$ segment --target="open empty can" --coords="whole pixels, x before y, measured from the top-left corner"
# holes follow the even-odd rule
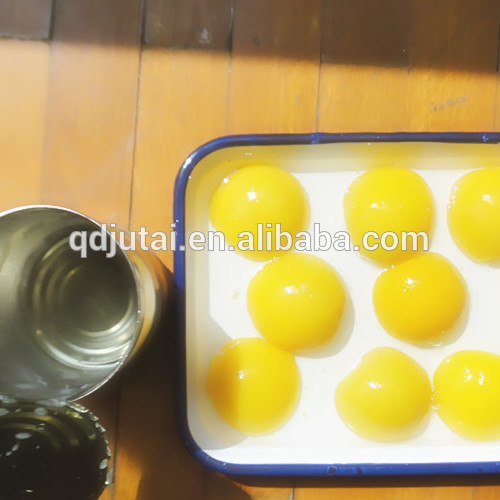
[[[165,274],[158,260],[147,252],[122,249],[108,230],[95,221],[77,212],[60,207],[38,205],[17,208],[0,214],[0,395],[24,400],[76,399],[90,393],[108,380],[141,344],[158,323],[166,290]]]

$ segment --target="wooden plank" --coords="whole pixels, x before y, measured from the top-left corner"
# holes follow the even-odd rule
[[[43,202],[66,206],[83,212],[102,222],[114,222],[122,226],[128,225],[134,143],[141,17],[141,0],[124,0],[120,2],[101,2],[97,0],[73,0],[69,2],[58,2],[56,6],[51,66],[52,83],[49,90],[45,166],[43,180]]]
[[[500,4],[495,0],[482,0],[472,3],[465,0],[447,0],[440,2],[426,0],[413,3],[412,11],[413,29],[413,45],[410,51],[409,60],[412,69],[410,90],[409,107],[412,130],[459,131],[492,130],[494,123],[494,104],[496,93],[496,78],[498,43],[498,28],[500,20]]]
[[[158,46],[192,48],[205,48],[224,51],[229,49],[232,17],[232,0],[148,0],[146,7],[145,30],[144,37],[146,43]]]
[[[49,48],[46,43],[37,41],[0,40],[0,167],[3,174],[0,186],[0,211],[20,205],[38,203],[40,199],[40,181],[42,162],[43,141],[49,66]]]
[[[381,0],[370,2],[359,0],[348,2],[340,0],[326,0],[322,29],[321,69],[318,114],[318,130],[325,132],[394,131],[408,129],[409,117],[407,108],[409,76],[407,67],[410,15],[408,1]]]
[[[120,410],[118,464],[116,472],[115,498],[120,500],[168,498],[172,495],[178,500],[203,499],[203,486],[204,468],[189,455],[182,442],[176,424],[176,406],[175,395],[176,385],[174,337],[171,327],[172,322],[169,316],[168,323],[161,328],[150,347],[136,363],[123,374]]]
[[[181,51],[158,49],[144,49],[142,64],[136,154],[133,187],[132,227],[136,229],[145,225],[149,232],[170,230],[170,224],[173,220],[173,185],[178,170],[185,158],[202,143],[225,133],[228,71],[229,57],[227,53],[186,50]],[[172,268],[172,251],[157,253],[164,264]]]
[[[322,2],[318,0],[309,1],[293,0],[287,2],[286,9],[279,0],[255,0],[251,2],[236,0],[235,4],[228,126],[229,133],[311,132],[315,130],[319,71],[320,25]]]
[[[389,132],[409,130],[409,116],[407,107],[408,77],[406,68],[390,68],[363,66],[335,65],[323,63],[321,71],[320,96],[320,105],[318,125],[318,130],[322,132]],[[388,119],[386,109],[398,109],[399,113]]]
[[[52,0],[0,0],[0,36],[25,38],[34,39],[49,39],[50,31]]]

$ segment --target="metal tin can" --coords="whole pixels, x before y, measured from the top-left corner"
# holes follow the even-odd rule
[[[166,289],[166,276],[158,260],[147,252],[124,249],[117,244],[112,231],[86,216],[66,208],[44,205],[35,205],[16,208],[0,214],[0,394],[24,400],[75,399],[85,396],[105,383],[138,349],[158,324]]]
[[[36,402],[10,402],[0,399],[0,498],[7,499],[24,498],[89,500],[98,498],[107,484],[108,466],[111,455],[104,433],[104,429],[92,413],[79,405],[72,403],[54,402],[50,405],[43,406]]]

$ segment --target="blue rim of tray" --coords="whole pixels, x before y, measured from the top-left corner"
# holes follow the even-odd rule
[[[340,476],[383,476],[406,475],[468,474],[492,474],[500,472],[500,462],[493,462],[390,463],[328,464],[237,464],[220,461],[208,455],[196,442],[189,429],[187,414],[186,385],[185,307],[185,251],[174,251],[175,309],[175,328],[177,363],[177,412],[178,424],[184,444],[190,453],[202,464],[220,473],[239,475]],[[185,194],[191,172],[204,157],[219,149],[241,146],[301,145],[358,142],[428,142],[488,144],[500,142],[500,133],[414,133],[399,132],[395,133],[343,133],[335,134],[323,133],[301,134],[255,134],[226,136],[215,139],[199,147],[184,162],[177,176],[174,189],[174,220],[176,224],[177,248],[185,244]]]

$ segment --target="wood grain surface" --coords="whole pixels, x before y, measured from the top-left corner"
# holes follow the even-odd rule
[[[320,25],[322,2],[318,0],[303,2],[299,0],[290,0],[284,10],[280,2],[235,0],[234,22],[228,109],[228,133],[299,132],[313,131],[316,126],[316,114],[319,67]]]
[[[45,152],[42,183],[42,202],[62,205],[83,212],[99,221],[115,223],[127,228],[129,217],[138,87],[140,31],[142,16],[140,0],[122,0],[118,2],[102,2],[98,0],[73,0],[55,3],[54,32],[52,42],[44,146]]]
[[[185,157],[203,142],[228,133],[379,131],[496,131],[500,118],[498,78],[500,3],[496,0],[348,0],[185,0],[36,0],[0,0],[0,166],[2,173],[0,209],[37,202],[65,205],[83,212],[103,222],[112,222],[135,229],[145,225],[149,231],[169,231],[172,221],[172,191],[176,174]],[[151,345],[120,376],[83,402],[99,415],[108,432],[114,457],[112,483],[101,497],[106,500],[240,500],[415,499],[486,500],[500,498],[499,480],[495,477],[353,478],[229,478],[201,467],[185,449],[176,428],[176,388],[174,344],[171,316],[167,313]],[[172,252],[159,255],[166,268],[172,269]]]
[[[0,36],[33,39],[45,39],[49,38],[51,27],[51,17],[53,0],[2,0],[0,3]]]
[[[4,210],[18,205],[39,203],[42,166],[44,130],[45,124],[49,66],[49,45],[43,42],[2,39],[0,43],[0,89],[0,164],[4,177],[0,185],[0,208]]]
[[[146,12],[144,35],[144,41],[148,44],[158,46],[178,48],[200,48],[205,49],[227,51],[231,43],[232,11],[232,0],[207,0],[203,2],[196,0],[148,0]]]

